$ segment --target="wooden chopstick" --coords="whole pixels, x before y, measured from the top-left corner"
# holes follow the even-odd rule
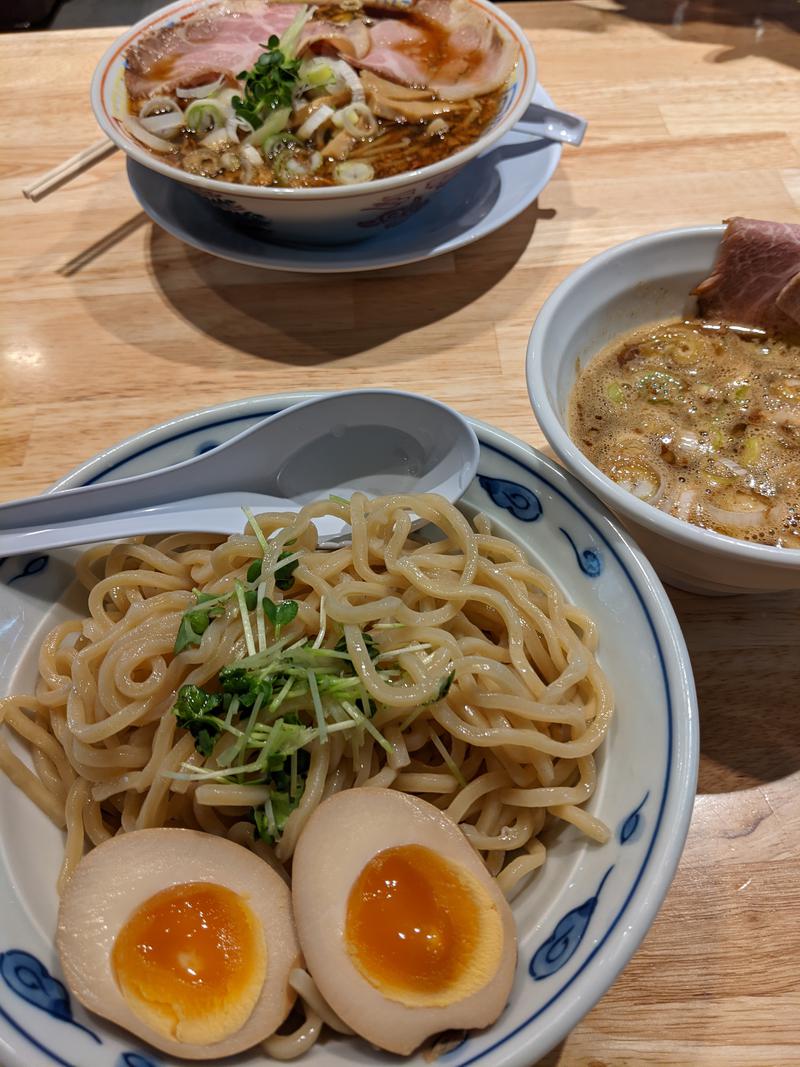
[[[22,189],[24,197],[33,201],[37,201],[91,167],[117,150],[117,146],[107,138],[103,138],[47,172],[34,182]]]

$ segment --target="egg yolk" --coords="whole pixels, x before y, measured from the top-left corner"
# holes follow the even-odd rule
[[[404,845],[380,851],[366,864],[353,885],[348,898],[345,931],[348,953],[363,976],[386,996],[409,1005],[424,1004],[430,1006],[448,1004],[480,990],[493,976],[499,964],[503,937],[502,925],[497,909],[485,889],[468,873],[422,845]]]
[[[112,950],[112,962],[117,982],[131,1009],[156,1030],[179,1041],[198,1044],[215,1042],[241,1029],[259,998],[266,974],[266,947],[260,923],[243,897],[222,885],[199,882],[172,886],[147,899],[133,913],[118,934]]]

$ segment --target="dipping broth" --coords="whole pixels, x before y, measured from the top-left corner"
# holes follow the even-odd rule
[[[596,466],[626,490],[666,512],[701,527],[749,541],[771,545],[800,548],[800,337],[785,339],[760,330],[696,321],[672,322],[641,328],[607,346],[581,371],[570,398],[568,426],[571,437]]]

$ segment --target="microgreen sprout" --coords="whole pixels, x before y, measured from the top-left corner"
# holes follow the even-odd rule
[[[266,50],[258,57],[253,69],[238,73],[238,79],[244,83],[243,94],[232,97],[232,105],[237,114],[248,122],[255,129],[261,126],[269,114],[281,108],[290,107],[300,65],[298,61],[287,59],[279,47],[279,38],[273,34],[263,46]]]

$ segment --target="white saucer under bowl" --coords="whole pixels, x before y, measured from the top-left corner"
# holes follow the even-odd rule
[[[127,165],[130,186],[144,211],[168,233],[189,245],[225,259],[252,266],[298,272],[334,273],[385,268],[421,261],[461,248],[497,230],[525,210],[548,184],[558,164],[563,146],[558,143],[536,138],[514,126],[494,147],[467,165],[448,185],[429,199],[423,208],[401,199],[388,211],[400,220],[394,229],[376,229],[375,235],[355,243],[330,246],[293,246],[276,243],[258,229],[262,221],[252,216],[235,216],[219,209],[181,185],[129,159]],[[543,87],[537,86],[533,102],[551,108],[555,106]]]

